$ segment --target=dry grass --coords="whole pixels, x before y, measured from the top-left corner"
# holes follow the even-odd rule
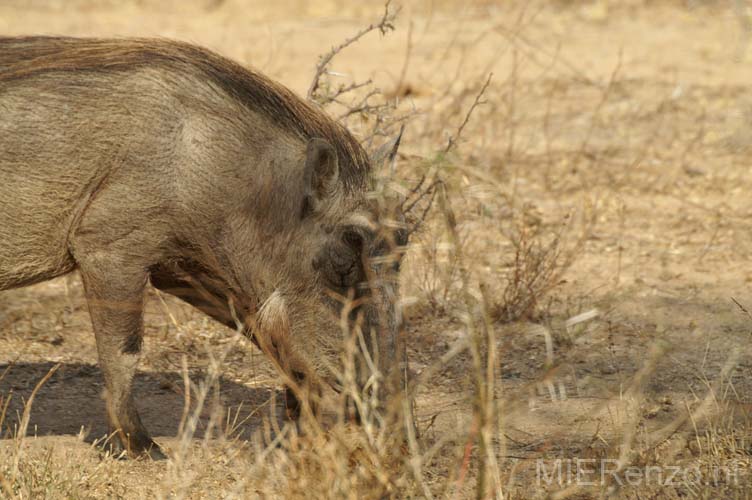
[[[167,463],[118,461],[92,448],[93,430],[74,439],[42,436],[60,414],[47,402],[68,383],[82,388],[94,383],[73,371],[95,359],[79,285],[75,279],[0,296],[0,347],[6,365],[0,383],[0,491],[9,498],[157,497],[162,498],[594,498],[748,498],[752,442],[749,317],[729,299],[748,305],[752,240],[745,189],[752,187],[746,167],[749,148],[743,83],[752,73],[731,74],[733,42],[694,49],[690,40],[676,48],[676,59],[705,57],[701,81],[664,72],[662,55],[588,40],[633,40],[635,23],[681,19],[664,30],[701,38],[696,14],[738,21],[739,9],[689,2],[511,2],[502,6],[480,1],[463,8],[453,1],[425,2],[364,11],[336,2],[320,7],[328,16],[343,10],[357,18],[324,42],[323,58],[297,59],[289,81],[375,147],[406,125],[399,157],[380,174],[373,196],[405,197],[416,228],[403,265],[403,306],[412,376],[407,392],[382,408],[354,385],[354,359],[363,342],[356,332],[343,332],[344,393],[358,405],[364,425],[350,425],[344,415],[334,415],[326,425],[305,419],[298,430],[279,421],[280,378],[252,346],[165,296],[149,302],[145,387],[164,391],[160,420],[181,418],[178,428],[157,437],[171,453]],[[185,30],[226,23],[240,7],[229,0],[191,5],[208,16]],[[295,18],[296,2],[259,6],[272,19]],[[99,18],[112,7],[76,3],[83,13]],[[390,64],[362,64],[361,44],[372,59],[383,51]],[[587,35],[557,36],[562,25],[576,27]],[[274,61],[293,55],[279,48],[268,67],[284,75]],[[591,53],[610,56],[593,67],[582,62]],[[79,423],[82,415],[66,410],[63,419]],[[206,42],[221,47],[226,41],[212,33]],[[245,53],[232,44],[225,52],[243,59]],[[155,6],[130,4],[127,9],[159,11]],[[42,361],[61,361],[57,374]],[[562,465],[564,477],[550,475]]]

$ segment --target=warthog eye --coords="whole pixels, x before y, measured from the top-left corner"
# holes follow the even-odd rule
[[[396,245],[401,246],[406,246],[408,243],[409,232],[405,229],[399,229],[395,231],[395,241]]]
[[[355,287],[365,281],[363,262],[365,243],[365,237],[357,230],[348,228],[341,233],[339,238],[325,247],[313,263],[315,269],[319,271],[329,287],[345,295],[348,289]]]
[[[348,245],[331,245],[329,253],[329,261],[333,275],[329,277],[332,284],[340,288],[346,289],[357,285],[361,278],[361,271],[360,256],[353,248]]]
[[[318,270],[331,288],[345,294],[348,289],[356,286],[364,280],[362,260],[363,239],[358,233],[347,231],[342,235],[342,239],[327,246],[314,262],[314,268]]]
[[[343,241],[352,249],[359,254],[362,252],[363,246],[363,237],[358,233],[351,230],[347,230],[343,235]]]

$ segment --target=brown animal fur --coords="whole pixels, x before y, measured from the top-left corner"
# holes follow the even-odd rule
[[[395,234],[386,234],[365,194],[370,159],[355,139],[342,127],[280,85],[202,48],[172,41],[23,37],[0,39],[0,290],[36,283],[79,269],[84,283],[107,390],[107,405],[111,427],[118,432],[123,446],[133,455],[160,453],[140,421],[130,390],[141,344],[144,291],[149,282],[191,304],[230,327],[235,327],[230,301],[250,334],[275,348],[266,349],[297,383],[309,385],[333,384],[340,356],[339,302],[331,297],[348,295],[348,288],[365,301],[360,314],[365,331],[377,335],[383,368],[394,358],[396,268],[369,261],[390,251]]]
[[[304,138],[321,137],[334,146],[341,161],[340,167],[343,182],[350,188],[361,188],[368,174],[368,158],[361,146],[344,128],[295,95],[290,90],[259,73],[247,69],[206,49],[175,41],[144,39],[89,39],[54,37],[38,37],[16,38],[0,37],[0,83],[47,73],[72,72],[124,72],[143,67],[162,68],[166,71],[180,71],[202,74],[211,84],[216,85],[239,102],[256,112],[263,112],[279,126]]]

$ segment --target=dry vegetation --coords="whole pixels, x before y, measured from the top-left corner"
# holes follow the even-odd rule
[[[416,429],[403,444],[377,424],[383,416],[353,392],[366,424],[356,428],[336,421],[325,429],[307,421],[303,437],[279,421],[281,380],[254,346],[169,297],[154,294],[148,305],[145,357],[136,386],[145,423],[170,453],[168,462],[124,461],[104,456],[96,444],[106,439],[100,377],[80,282],[76,276],[0,294],[0,495],[12,498],[168,497],[377,498],[391,497],[508,498],[747,498],[752,495],[752,341],[752,264],[749,156],[752,142],[748,29],[751,10],[744,1],[492,1],[417,0],[383,7],[369,2],[254,1],[253,9],[239,0],[93,2],[41,0],[0,5],[0,30],[4,33],[60,33],[82,35],[161,35],[198,42],[261,69],[324,107],[370,145],[381,144],[405,126],[400,157],[378,176],[377,195],[401,193],[416,225],[403,267],[403,299]],[[563,475],[553,477],[557,459]]]

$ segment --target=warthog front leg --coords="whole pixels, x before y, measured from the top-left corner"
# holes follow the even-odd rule
[[[238,328],[227,305],[228,301],[222,291],[208,283],[202,283],[200,272],[190,279],[185,276],[180,276],[176,270],[165,265],[160,265],[151,267],[150,274],[150,279],[153,286],[163,292],[171,294],[196,308],[231,329]],[[302,411],[300,402],[292,389],[286,388],[284,398],[284,418],[295,423],[300,417]],[[302,373],[293,372],[290,376],[299,386],[303,388],[304,377]],[[250,335],[250,339],[256,346],[260,348],[259,342],[255,336]],[[191,265],[186,264],[185,269],[194,270]]]
[[[100,367],[103,373],[106,387],[105,396],[110,430],[117,437],[111,445],[114,451],[125,449],[130,457],[149,456],[156,459],[165,457],[151,438],[142,423],[133,401],[132,384],[142,343],[143,323],[143,299],[147,276],[145,271],[123,269],[122,262],[118,267],[109,259],[95,254],[86,259],[80,266],[96,340]]]

